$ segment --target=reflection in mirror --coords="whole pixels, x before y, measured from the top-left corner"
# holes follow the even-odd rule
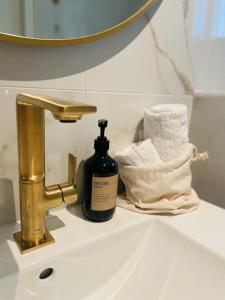
[[[89,36],[108,29],[124,21],[131,16],[147,2],[146,0],[97,0],[57,0],[51,1],[41,0],[34,1],[34,11],[34,36],[44,38],[52,38],[56,39],[61,38],[78,38],[84,36]]]
[[[0,0],[0,32],[13,35],[31,38],[60,40],[58,39],[74,39],[94,35],[110,29],[124,22],[133,16],[138,12],[145,8],[151,8],[162,0],[32,0]]]

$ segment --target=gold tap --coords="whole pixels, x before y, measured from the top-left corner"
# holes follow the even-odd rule
[[[20,203],[21,227],[21,232],[17,232],[13,235],[22,254],[46,245],[53,243],[54,239],[46,228],[45,219],[45,215],[48,209],[59,206],[63,203],[71,203],[77,201],[77,193],[74,186],[76,163],[76,157],[69,153],[68,168],[68,181],[61,184],[57,184],[47,187],[45,185],[45,109],[51,111],[55,119],[64,122],[72,122],[81,119],[82,115],[96,112],[96,107],[80,103],[76,103],[50,97],[27,94],[18,94],[16,103],[17,109],[17,125],[18,147],[19,173]]]

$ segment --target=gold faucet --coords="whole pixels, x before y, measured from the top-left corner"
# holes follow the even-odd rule
[[[55,119],[64,122],[73,122],[81,119],[82,115],[96,112],[96,107],[76,102],[76,103],[50,97],[27,94],[18,94],[16,103],[17,109],[17,125],[18,147],[19,173],[20,203],[21,227],[21,232],[17,232],[13,235],[22,254],[46,245],[53,243],[54,239],[46,228],[45,215],[48,209],[59,206],[63,203],[71,203],[77,201],[77,192],[74,186],[76,163],[76,157],[69,153],[68,168],[68,181],[61,184],[57,184],[47,187],[45,185],[45,109],[51,111]]]

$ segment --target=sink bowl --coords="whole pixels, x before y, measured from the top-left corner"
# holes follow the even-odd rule
[[[28,300],[32,299],[51,300],[71,299],[98,300],[159,300],[200,300],[225,299],[225,257],[221,255],[224,244],[220,245],[221,253],[210,247],[210,243],[216,238],[209,231],[210,237],[202,231],[202,240],[199,239],[199,230],[196,235],[191,233],[191,226],[195,226],[193,219],[203,228],[204,222],[200,221],[199,212],[184,216],[172,217],[161,217],[145,216],[118,209],[115,218],[109,222],[98,224],[85,221],[64,209],[56,212],[57,217],[66,222],[66,226],[54,230],[53,234],[57,240],[55,244],[25,255],[20,254],[14,242],[10,237],[6,238],[7,230],[2,235],[0,252],[2,250],[0,278],[0,300]]]

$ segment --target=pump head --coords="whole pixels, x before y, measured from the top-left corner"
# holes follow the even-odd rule
[[[95,140],[94,146],[95,150],[100,151],[107,151],[109,148],[109,141],[105,136],[105,128],[107,127],[108,123],[108,121],[104,119],[100,119],[99,121],[98,119],[98,125],[100,128],[100,136],[98,136]]]

